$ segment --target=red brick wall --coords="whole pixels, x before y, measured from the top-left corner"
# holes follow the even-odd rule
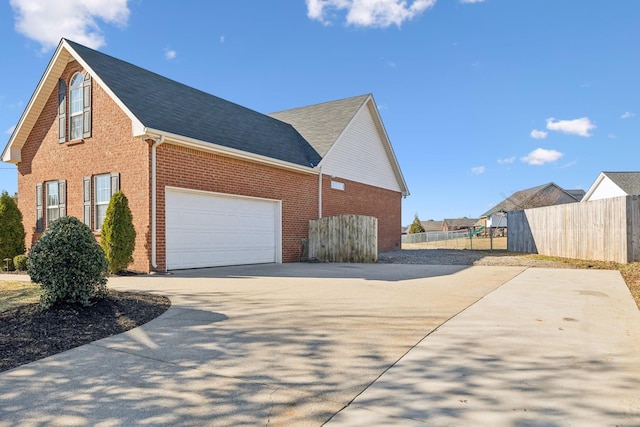
[[[308,220],[318,217],[318,176],[278,168],[165,143],[157,148],[157,191],[158,211],[157,228],[158,236],[165,236],[165,187],[168,186],[278,200],[282,200],[282,262],[298,262],[302,254],[301,238],[308,238]],[[164,238],[158,237],[157,263],[160,270],[164,269],[166,264]]]
[[[79,143],[58,143],[57,105],[57,84],[22,150],[22,161],[18,168],[19,177],[18,182],[19,204],[24,220],[27,248],[39,237],[35,232],[35,188],[37,183],[64,179],[67,183],[67,214],[82,219],[83,211],[82,194],[82,177],[106,173],[120,173],[120,187],[128,197],[137,234],[134,261],[130,269],[149,272],[151,253],[150,220],[150,150],[148,144],[131,136],[131,121],[99,86],[94,80],[92,84],[92,136]],[[165,186],[170,186],[278,200],[282,200],[282,240],[283,262],[297,262],[302,254],[301,239],[308,237],[308,220],[318,218],[318,176],[231,158],[165,143],[157,148],[157,198],[158,202],[157,239],[157,254],[158,270],[165,270],[165,222],[164,218]],[[379,251],[387,251],[400,247],[401,199],[400,193],[345,180],[345,191],[330,189],[330,177],[323,176],[323,216],[342,214],[358,214],[378,217],[379,228]],[[78,63],[72,62],[67,67],[62,77],[68,84],[73,73],[81,69]]]
[[[401,242],[401,193],[343,179],[338,178],[334,180],[345,184],[345,190],[331,189],[331,177],[324,175],[323,180],[323,216],[331,216],[341,214],[351,214],[372,216],[378,218],[378,249],[380,253],[400,248]]]
[[[22,213],[26,234],[26,244],[29,249],[38,236],[35,232],[36,215],[35,208],[35,184],[53,180],[66,180],[67,189],[66,204],[67,214],[82,219],[83,215],[83,177],[106,173],[120,173],[120,187],[128,198],[137,234],[134,261],[130,269],[149,272],[149,220],[150,216],[149,191],[150,186],[149,175],[150,154],[148,144],[131,137],[131,121],[99,86],[96,81],[92,79],[92,136],[79,143],[75,142],[58,143],[57,100],[57,84],[49,97],[42,113],[38,119],[22,150],[22,160],[18,167],[18,184],[19,206]],[[82,68],[75,60],[67,66],[62,76],[68,87],[71,76]],[[43,211],[46,217],[46,205]]]

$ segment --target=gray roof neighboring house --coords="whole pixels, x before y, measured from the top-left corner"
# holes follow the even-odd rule
[[[440,221],[428,220],[426,221],[421,221],[421,224],[425,230],[425,232],[435,232],[435,231],[439,232],[443,231],[443,221]]]
[[[461,218],[449,219],[444,219],[444,223],[446,224],[448,229],[452,229],[469,228],[474,226],[478,222],[478,218],[470,218],[465,217]]]
[[[63,39],[90,68],[89,72],[96,74],[131,113],[141,122],[144,127],[267,157],[307,167],[315,167],[321,160],[321,156],[291,125],[247,108],[177,82],[121,60],[68,40]]]
[[[516,192],[502,201],[486,212],[481,215],[481,217],[488,217],[500,211],[507,212],[517,210],[571,203],[580,201],[584,195],[584,191],[580,190],[565,190],[551,181],[550,183],[534,187]]]
[[[626,193],[629,195],[640,195],[640,172],[602,172],[606,176],[617,185]]]

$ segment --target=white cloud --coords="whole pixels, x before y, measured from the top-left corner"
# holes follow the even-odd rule
[[[620,117],[623,119],[627,119],[635,116],[635,113],[627,111]]]
[[[613,133],[609,133],[608,136],[609,139],[615,139],[618,137]]]
[[[562,120],[556,121],[552,118],[547,119],[547,129],[550,130],[587,137],[592,135],[588,132],[597,127],[590,121],[591,120],[587,117],[571,120]]]
[[[514,162],[515,160],[515,156],[511,156],[513,157],[510,157],[502,159],[497,159],[497,162],[500,164],[510,164]]]
[[[530,165],[543,165],[546,163],[554,162],[561,158],[563,154],[555,150],[550,150],[539,148],[529,153],[526,157],[522,157],[521,161]]]
[[[7,134],[11,135],[13,132],[15,128],[15,124],[14,126],[12,126],[5,131],[5,134]]]
[[[223,35],[221,35],[219,41],[220,39],[220,43],[223,44],[225,41],[225,36]]]
[[[479,167],[474,167],[471,169],[471,173],[475,175],[483,174],[485,172],[486,168],[483,166],[477,166]]]
[[[39,43],[44,51],[55,48],[62,37],[66,38],[93,48],[98,48],[104,45],[105,41],[97,19],[106,23],[126,26],[130,11],[127,5],[127,0],[73,0],[55,1],[29,0],[9,0],[15,14],[15,28],[18,32]]]
[[[394,25],[400,26],[403,22],[411,19],[435,5],[436,0],[413,0],[409,4],[407,0],[306,0],[308,17],[328,25],[330,20],[327,16],[332,11],[346,11],[346,23],[350,25],[366,27],[378,27],[382,28]]]
[[[177,54],[178,53],[174,50],[168,49],[169,48],[165,49],[165,58],[170,60],[175,58]]]
[[[548,133],[549,132],[533,129],[530,134],[531,138],[538,139],[544,139],[547,137]]]

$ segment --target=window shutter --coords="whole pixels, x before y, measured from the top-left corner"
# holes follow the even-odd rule
[[[36,232],[43,232],[43,184],[39,182],[36,186]]]
[[[58,204],[59,210],[59,216],[60,218],[64,216],[66,216],[66,181],[61,179],[58,183],[59,205]]]
[[[91,205],[91,177],[84,177],[83,180],[83,221],[91,230],[92,228]]]
[[[119,174],[117,173],[113,173],[115,174],[111,174],[111,195],[112,195],[119,191],[120,187],[119,182]]]
[[[83,87],[83,138],[91,137],[92,130],[91,127],[92,122],[91,117],[91,79],[90,74],[86,73],[84,78]]]
[[[59,143],[65,142],[66,138],[66,94],[67,90],[65,81],[61,79],[59,80],[58,95],[58,102],[59,106],[58,113],[58,117]]]

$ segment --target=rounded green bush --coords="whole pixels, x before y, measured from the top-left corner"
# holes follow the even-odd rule
[[[32,281],[41,285],[41,304],[45,309],[55,304],[71,304],[78,303],[84,306],[90,306],[92,299],[103,298],[108,295],[107,283],[108,265],[104,252],[95,239],[90,229],[75,217],[65,216],[53,222],[29,251],[27,267]]]
[[[21,271],[26,271],[27,269],[27,256],[23,254],[19,255],[16,255],[13,259],[13,264],[16,270]]]

